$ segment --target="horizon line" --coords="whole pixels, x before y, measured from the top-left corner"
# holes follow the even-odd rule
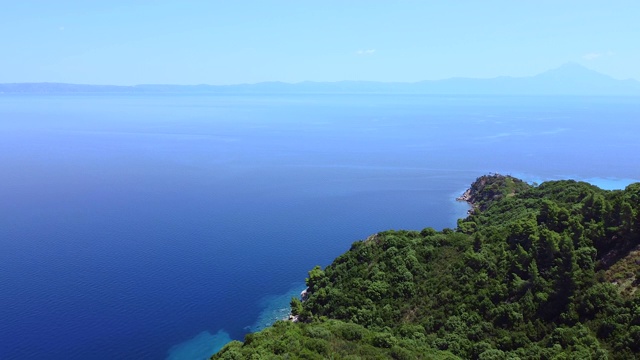
[[[324,84],[353,83],[399,84],[406,85],[453,80],[482,80],[507,79],[523,79],[532,78],[569,66],[578,68],[601,75],[608,77],[616,81],[629,81],[640,82],[635,78],[619,79],[614,78],[608,74],[597,71],[576,62],[566,62],[557,67],[549,69],[533,75],[525,76],[502,75],[491,77],[474,77],[456,76],[439,79],[427,79],[412,81],[392,81],[370,80],[348,80],[350,79],[325,81],[317,80],[303,80],[295,82],[290,82],[279,80],[269,80],[254,82],[235,83],[223,84],[195,83],[188,84],[172,83],[142,83],[125,85],[119,84],[84,83],[76,82],[50,81],[1,82],[0,85],[35,85],[39,84],[58,85],[95,86],[130,88],[141,86],[179,86],[190,87],[205,86],[216,87],[239,86],[248,86],[264,84],[298,85],[307,83]]]

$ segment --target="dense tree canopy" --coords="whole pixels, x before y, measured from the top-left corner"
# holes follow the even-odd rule
[[[299,317],[299,322],[280,322],[260,333],[247,335],[244,343],[232,342],[213,359],[248,358],[327,358],[329,354],[335,359],[376,358],[416,359],[443,358],[485,359],[631,359],[640,356],[640,296],[636,290],[640,282],[640,184],[632,184],[624,190],[605,191],[583,182],[554,180],[534,187],[509,176],[493,175],[479,178],[465,195],[475,208],[467,218],[459,220],[457,230],[386,231],[354,243],[349,250],[324,269],[316,267],[310,271],[307,281],[309,297],[303,302],[292,300],[292,312]]]

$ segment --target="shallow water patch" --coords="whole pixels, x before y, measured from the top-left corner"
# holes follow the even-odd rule
[[[169,353],[166,359],[169,360],[202,360],[210,358],[215,353],[221,349],[225,345],[232,340],[227,332],[221,329],[217,333],[213,334],[207,331],[203,331],[191,339],[179,344],[173,346],[169,351]]]

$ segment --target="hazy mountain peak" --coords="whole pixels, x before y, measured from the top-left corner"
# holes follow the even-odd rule
[[[535,76],[537,78],[563,78],[568,80],[571,79],[575,80],[582,79],[590,79],[597,78],[602,79],[613,80],[610,76],[603,74],[579,64],[574,62],[568,62],[563,64],[557,68],[549,70]]]

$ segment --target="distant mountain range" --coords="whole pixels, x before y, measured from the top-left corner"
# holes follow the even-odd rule
[[[330,82],[315,82],[307,81],[298,83],[266,82],[251,84],[225,85],[137,85],[133,86],[89,85],[58,83],[10,83],[0,84],[0,94],[15,94],[19,93],[50,94],[109,93],[137,93],[141,94],[174,93],[209,94],[258,94],[262,93],[303,94],[321,93],[338,94],[354,93],[371,94],[377,93],[392,94],[434,94],[452,95],[457,94],[500,95],[640,95],[640,82],[635,80],[618,80],[574,63],[567,63],[555,69],[530,77],[499,77],[486,79],[466,78],[452,78],[443,80],[412,82],[414,83],[400,82],[348,81]]]

